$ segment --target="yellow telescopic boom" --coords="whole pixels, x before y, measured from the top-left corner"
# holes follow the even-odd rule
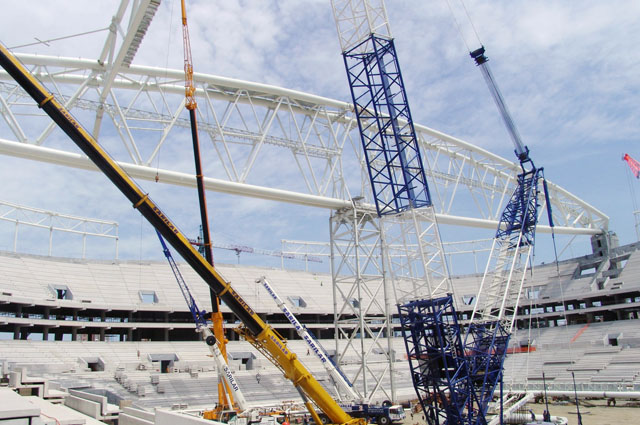
[[[106,152],[55,97],[12,55],[4,45],[0,43],[0,64],[11,76],[76,144],[112,182],[144,217],[171,245],[243,323],[247,333],[253,337],[278,364],[287,379],[291,380],[295,387],[303,391],[327,416],[333,424],[365,424],[365,419],[354,419],[344,411],[289,349],[286,344],[271,327],[264,322],[258,315],[218,272],[215,268],[200,255],[181,231]]]

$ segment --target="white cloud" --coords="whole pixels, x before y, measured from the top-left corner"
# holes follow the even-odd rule
[[[620,175],[610,171],[623,167],[619,158],[625,148],[640,158],[637,140],[640,120],[637,36],[640,32],[640,3],[628,1],[535,2],[502,0],[489,2],[479,0],[466,2],[490,59],[490,64],[523,138],[537,164],[545,166],[549,177],[613,216],[613,227],[628,232],[631,214],[622,194],[612,201],[608,187],[621,191]],[[349,101],[348,86],[328,0],[231,2],[188,1],[188,17],[195,71],[267,83]],[[444,2],[387,0],[387,8],[415,120],[513,159],[512,147],[481,76],[468,55]],[[19,203],[91,216],[119,219],[130,242],[122,245],[122,255],[139,256],[140,222],[136,214],[98,173],[62,172],[60,167],[40,166],[4,156],[0,172],[4,182],[29,172],[40,183],[5,185],[0,197]],[[294,230],[311,239],[327,236],[329,213],[267,202],[209,195],[210,212],[216,226],[236,238],[246,234],[249,243],[276,248],[282,235],[295,240]],[[0,17],[0,41],[11,46],[107,27],[119,1],[84,2],[11,2]],[[179,2],[165,0],[160,7],[136,57],[135,64],[181,69],[183,65]],[[21,49],[46,54],[97,58],[105,37],[104,33]],[[193,217],[195,192],[145,184],[172,212],[182,217]],[[291,180],[292,170],[262,168],[253,177],[260,181]],[[177,147],[168,145],[159,156],[162,166],[177,157]],[[175,170],[190,167],[191,156],[181,156]],[[52,195],[61,189],[74,195],[61,202]],[[79,183],[86,183],[98,193],[87,193]],[[143,237],[154,251],[153,235]]]

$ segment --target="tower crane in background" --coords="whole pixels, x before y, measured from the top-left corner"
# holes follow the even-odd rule
[[[628,165],[630,169],[634,176],[638,179],[640,179],[640,163],[634,159],[629,155],[625,153],[622,159],[627,162]]]
[[[225,250],[234,251],[237,257],[238,263],[240,262],[240,253],[246,253],[279,257],[282,259],[292,259],[310,262],[322,263],[323,261],[320,257],[311,255],[303,254],[286,253],[282,251],[278,251],[251,247],[251,246],[235,244],[228,244],[212,242],[211,247]],[[192,245],[197,246],[200,253],[204,255],[205,249],[204,251],[205,246],[203,242],[202,227],[201,232],[197,239],[197,240],[190,239]]]
[[[209,264],[213,265],[213,259],[206,201],[200,154],[197,121],[197,103],[195,99],[195,88],[193,80],[193,66],[187,20],[185,0],[181,0],[185,81],[185,106],[189,112],[196,176],[203,240],[202,248],[205,258]],[[219,299],[211,288],[210,295],[212,307],[211,319],[213,326],[213,331],[223,357],[227,361],[226,339],[224,331],[224,322]],[[218,401],[217,412],[231,409],[233,404],[233,397],[222,376],[219,376],[218,387]],[[215,410],[212,419],[218,419]]]
[[[629,178],[629,186],[633,208],[634,220],[634,225],[636,233],[637,239],[640,240],[640,209],[639,211],[634,189],[631,184],[631,180]],[[622,159],[627,163],[631,172],[636,178],[636,179],[640,179],[640,163],[634,159],[629,155],[625,153]]]

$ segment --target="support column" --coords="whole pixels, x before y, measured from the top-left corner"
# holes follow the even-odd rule
[[[106,329],[102,327],[99,330],[99,335],[100,341],[105,341],[105,339]],[[101,321],[103,324],[106,320],[106,312],[104,311],[103,310],[100,314]]]
[[[387,308],[385,286],[387,282],[385,278],[380,221],[375,211],[361,209],[355,202],[353,207],[335,211],[330,219],[331,259],[334,323],[335,360],[338,366],[344,357],[357,357],[360,367],[351,376],[347,376],[354,386],[365,389],[361,396],[366,399],[377,397],[395,401],[393,363],[388,358],[389,366],[383,373],[383,377],[368,368],[368,355],[372,352],[371,345],[383,353],[388,353],[389,342],[379,330],[381,326],[386,327],[389,322],[392,314]],[[372,392],[370,383],[386,378],[390,379],[391,387],[375,387]],[[340,340],[349,340],[350,344],[340,344]],[[319,284],[316,288],[309,290],[323,291]]]
[[[20,332],[20,339],[23,340],[27,340],[30,333],[29,330],[31,328],[27,327],[21,327]]]

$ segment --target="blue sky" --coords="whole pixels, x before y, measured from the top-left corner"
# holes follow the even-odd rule
[[[640,3],[636,1],[494,1],[465,2],[487,52],[491,67],[522,136],[537,166],[544,166],[548,178],[611,216],[611,227],[624,243],[635,241],[628,171],[620,158],[626,152],[640,160],[639,65]],[[195,71],[272,84],[349,102],[349,93],[329,0],[248,2],[187,2]],[[430,1],[387,1],[387,8],[412,112],[415,121],[477,145],[513,160],[512,146],[479,71],[472,62],[444,0]],[[132,259],[162,257],[150,229],[101,175],[0,156],[1,200],[83,216],[115,220],[121,224],[120,257]],[[328,240],[328,211],[209,193],[208,198],[214,239],[274,250],[280,249],[280,239]],[[0,40],[9,47],[93,30],[107,27],[119,1],[92,2],[90,11],[82,1],[31,1],[5,5],[0,20]],[[161,6],[133,63],[158,67],[183,68],[179,1],[164,1]],[[196,233],[195,192],[141,184],[187,233]],[[101,33],[18,49],[42,54],[97,58],[106,33]],[[24,239],[27,252],[42,249],[37,236]],[[234,253],[216,252],[217,261],[236,262]],[[7,249],[10,232],[0,233],[0,249]],[[242,256],[241,263],[270,261]],[[637,196],[640,182],[633,180],[631,188]]]

